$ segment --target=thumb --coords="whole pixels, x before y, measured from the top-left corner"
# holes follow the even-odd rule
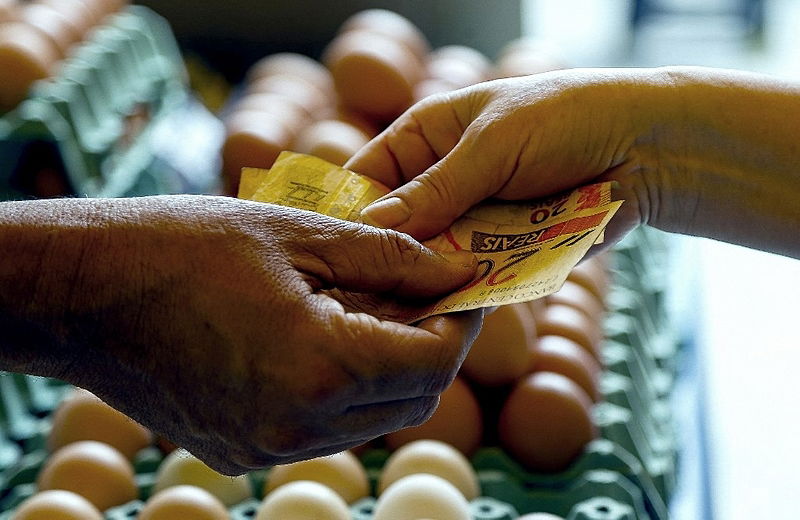
[[[498,193],[504,182],[498,173],[505,171],[504,165],[492,164],[499,158],[498,154],[473,152],[477,143],[473,140],[463,138],[456,147],[442,159],[418,176],[366,207],[361,213],[361,222],[381,228],[391,228],[408,234],[420,240],[429,238],[443,231],[475,204]]]
[[[297,269],[312,275],[335,288],[356,292],[390,292],[402,298],[428,298],[449,293],[469,282],[475,274],[477,261],[472,252],[464,251],[439,253],[424,246],[407,235],[390,230],[382,230],[364,226],[356,233],[348,232],[314,245],[311,255],[303,255],[294,263]]]

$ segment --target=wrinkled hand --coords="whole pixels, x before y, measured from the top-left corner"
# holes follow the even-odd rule
[[[67,321],[57,340],[75,352],[67,378],[190,451],[216,469],[227,474],[334,453],[390,431],[421,423],[434,411],[440,394],[454,377],[480,325],[481,312],[432,317],[412,327],[358,311],[359,293],[369,294],[370,312],[380,312],[380,300],[412,308],[466,284],[475,273],[474,259],[468,254],[443,257],[400,233],[350,223],[299,210],[221,197],[171,196],[124,200],[76,201],[88,205],[103,231],[84,244],[83,263],[74,282]]]
[[[362,216],[365,221],[381,227],[397,229],[420,239],[425,239],[442,231],[473,205],[489,197],[513,200],[543,197],[596,180],[615,180],[621,182],[614,192],[614,198],[627,200],[607,230],[608,245],[648,218],[649,195],[646,174],[652,174],[633,145],[648,128],[656,114],[636,109],[643,95],[652,90],[651,86],[641,85],[636,73],[576,70],[555,72],[483,83],[464,89],[427,98],[410,109],[348,162],[345,167],[379,180],[395,190],[366,209]]]

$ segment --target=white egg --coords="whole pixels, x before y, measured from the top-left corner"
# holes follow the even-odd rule
[[[369,483],[366,471],[357,457],[347,450],[333,455],[307,460],[285,465],[279,465],[272,468],[267,475],[265,483],[265,495],[277,488],[289,482],[303,480],[315,481],[325,485],[340,495],[347,503],[351,503],[370,494]]]
[[[351,514],[345,501],[336,493],[325,485],[311,481],[295,481],[280,486],[266,496],[258,510],[255,520],[350,520]]]
[[[469,504],[460,491],[449,482],[437,476],[428,474],[416,474],[404,477],[396,481],[381,494],[375,506],[373,520],[405,520],[425,518],[432,520],[471,520]]]
[[[393,453],[386,462],[379,479],[378,488],[380,493],[384,492],[391,484],[405,476],[420,473],[425,473],[435,475],[447,481],[458,489],[467,500],[472,500],[480,494],[479,482],[477,476],[470,463],[462,453],[448,444],[440,441],[432,440],[420,440],[406,444]]]
[[[157,470],[153,494],[169,487],[180,485],[192,485],[204,489],[216,497],[227,506],[232,506],[252,497],[252,490],[249,480],[246,476],[232,477],[221,474],[210,468],[197,458],[184,449],[177,449],[167,456]]]

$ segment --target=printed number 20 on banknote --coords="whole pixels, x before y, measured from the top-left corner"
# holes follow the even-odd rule
[[[438,236],[424,243],[437,251],[468,249],[478,257],[478,275],[471,283],[430,306],[422,317],[449,312],[530,301],[551,294],[560,288],[570,271],[584,256],[592,244],[602,240],[602,232],[623,201],[611,201],[611,183],[598,183],[581,187],[571,192],[536,201],[514,202],[484,202],[473,208]],[[373,182],[359,175],[317,158],[283,151],[271,170],[244,169],[239,197],[308,209],[340,218],[356,220],[361,209],[385,193]],[[313,196],[313,208],[306,198],[297,198],[298,185]]]

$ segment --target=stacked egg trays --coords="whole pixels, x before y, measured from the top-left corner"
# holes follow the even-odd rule
[[[142,6],[129,6],[109,16],[80,42],[75,44],[66,58],[57,64],[53,77],[41,79],[32,84],[27,97],[6,113],[0,113],[0,198],[13,198],[21,195],[56,196],[75,194],[90,196],[127,196],[205,189],[209,186],[192,186],[154,158],[152,149],[153,133],[158,131],[159,124],[191,102],[184,65],[170,28],[164,19]],[[2,178],[11,174],[33,154],[41,154],[42,148],[30,147],[44,143],[54,152],[55,164],[48,164],[47,174],[57,171],[57,180],[34,178],[43,173],[33,157],[34,167],[14,174],[23,178]],[[189,128],[192,122],[184,121]]]
[[[666,257],[665,243],[661,234],[640,228],[619,244],[613,255],[613,283],[607,297],[606,338],[602,350],[605,367],[600,380],[601,398],[593,407],[593,420],[600,434],[566,470],[550,474],[529,472],[499,447],[480,447],[471,459],[481,487],[481,496],[470,502],[473,520],[512,520],[528,512],[551,512],[568,520],[641,519],[661,520],[668,518],[668,502],[676,482],[677,444],[669,397],[676,375],[676,362],[679,347],[664,308]],[[0,512],[0,520],[10,520],[11,510],[36,492],[36,478],[49,454],[45,446],[51,427],[51,415],[71,387],[55,380],[18,374],[1,374],[0,379]],[[153,445],[140,451],[133,462],[140,499],[105,511],[106,520],[134,519],[152,490],[156,472],[165,455]],[[386,449],[369,449],[360,456],[375,490],[381,468],[390,454]],[[261,501],[253,497],[229,509],[232,520],[253,519]],[[353,520],[371,520],[376,499],[369,496],[350,505]],[[248,474],[254,497],[262,496],[266,470]]]

